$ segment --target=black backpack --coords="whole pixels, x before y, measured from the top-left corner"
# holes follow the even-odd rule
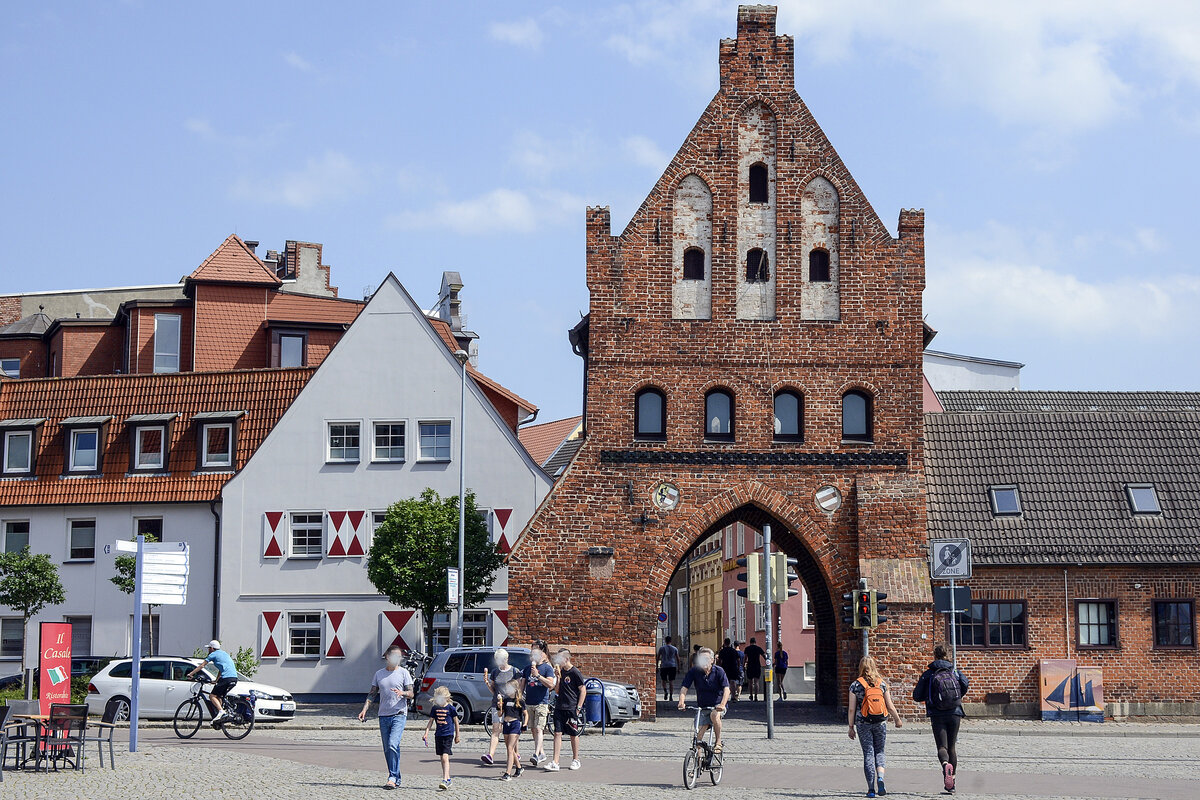
[[[936,670],[930,678],[928,696],[929,703],[932,710],[943,712],[950,712],[955,710],[959,707],[962,697],[961,686],[957,676],[953,670],[943,668]]]

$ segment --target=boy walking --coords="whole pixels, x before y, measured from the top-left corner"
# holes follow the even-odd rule
[[[744,651],[744,660],[745,674],[752,701],[757,701],[759,684],[762,677],[762,669],[766,656],[766,651],[757,645],[756,638],[752,637]],[[764,686],[763,694],[766,701],[766,687]]]
[[[946,645],[938,644],[934,650],[934,660],[920,677],[913,691],[913,700],[925,702],[927,715],[930,720],[939,759],[941,763],[945,790],[950,793],[954,792],[957,767],[956,743],[961,720],[964,715],[962,708],[962,700],[969,688],[968,678],[947,659]]]
[[[679,656],[678,649],[673,645],[671,636],[666,636],[663,645],[658,649],[657,657],[660,676],[664,686],[665,700],[671,701],[673,692],[673,683],[677,675]]]
[[[557,698],[554,718],[555,724],[553,744],[553,760],[544,767],[548,771],[558,771],[561,754],[562,737],[565,732],[570,737],[573,760],[568,768],[575,771],[581,767],[579,756],[579,737],[581,733],[581,716],[587,693],[586,687],[582,673],[572,665],[570,650],[563,648],[556,653],[554,660],[554,668],[557,679]]]
[[[456,708],[450,704],[450,690],[444,686],[439,686],[434,690],[433,699],[434,708],[426,727],[423,738],[424,744],[428,747],[428,735],[431,728],[435,728],[435,752],[441,762],[443,778],[438,787],[439,791],[449,790],[452,786],[450,774],[450,757],[453,753],[452,745],[459,742],[458,713]]]

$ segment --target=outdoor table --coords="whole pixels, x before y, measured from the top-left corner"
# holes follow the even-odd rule
[[[49,741],[47,724],[50,718],[50,714],[20,714],[13,717],[13,723],[29,723],[35,725],[38,731],[36,742],[32,751],[25,749],[25,754],[19,765],[13,768],[23,770],[28,769],[28,763],[31,759],[35,761],[35,768],[43,749],[43,742],[46,750],[56,749],[55,745]],[[61,747],[66,745],[57,745]]]

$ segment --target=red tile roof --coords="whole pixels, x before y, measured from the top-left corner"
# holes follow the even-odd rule
[[[294,294],[283,292],[273,292],[268,299],[266,316],[269,321],[351,324],[364,306],[366,302],[343,299]]]
[[[0,381],[0,420],[46,418],[38,433],[36,479],[0,480],[0,506],[66,504],[203,502],[216,498],[230,473],[196,473],[197,430],[192,418],[202,412],[245,411],[237,421],[235,467],[241,468],[312,376],[314,368],[97,376]],[[130,431],[124,422],[129,415],[177,413],[169,432],[168,475],[130,475]],[[67,417],[112,415],[104,430],[102,475],[64,478],[65,435],[59,423]]]
[[[539,465],[544,465],[558,449],[564,441],[578,430],[582,421],[581,415],[522,428],[518,434],[520,442]]]
[[[236,234],[231,234],[187,279],[194,281],[206,281],[244,283],[275,286],[281,285],[282,281],[269,269],[254,254]]]

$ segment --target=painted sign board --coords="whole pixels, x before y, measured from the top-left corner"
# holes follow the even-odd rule
[[[40,713],[46,715],[50,714],[50,706],[55,703],[66,704],[71,703],[71,651],[72,627],[71,623],[51,622],[41,622],[39,628],[39,691]]]
[[[1078,666],[1074,659],[1049,659],[1039,661],[1040,671],[1039,690],[1041,705],[1041,716],[1042,720],[1104,722],[1104,709],[1102,668],[1093,666]]]

